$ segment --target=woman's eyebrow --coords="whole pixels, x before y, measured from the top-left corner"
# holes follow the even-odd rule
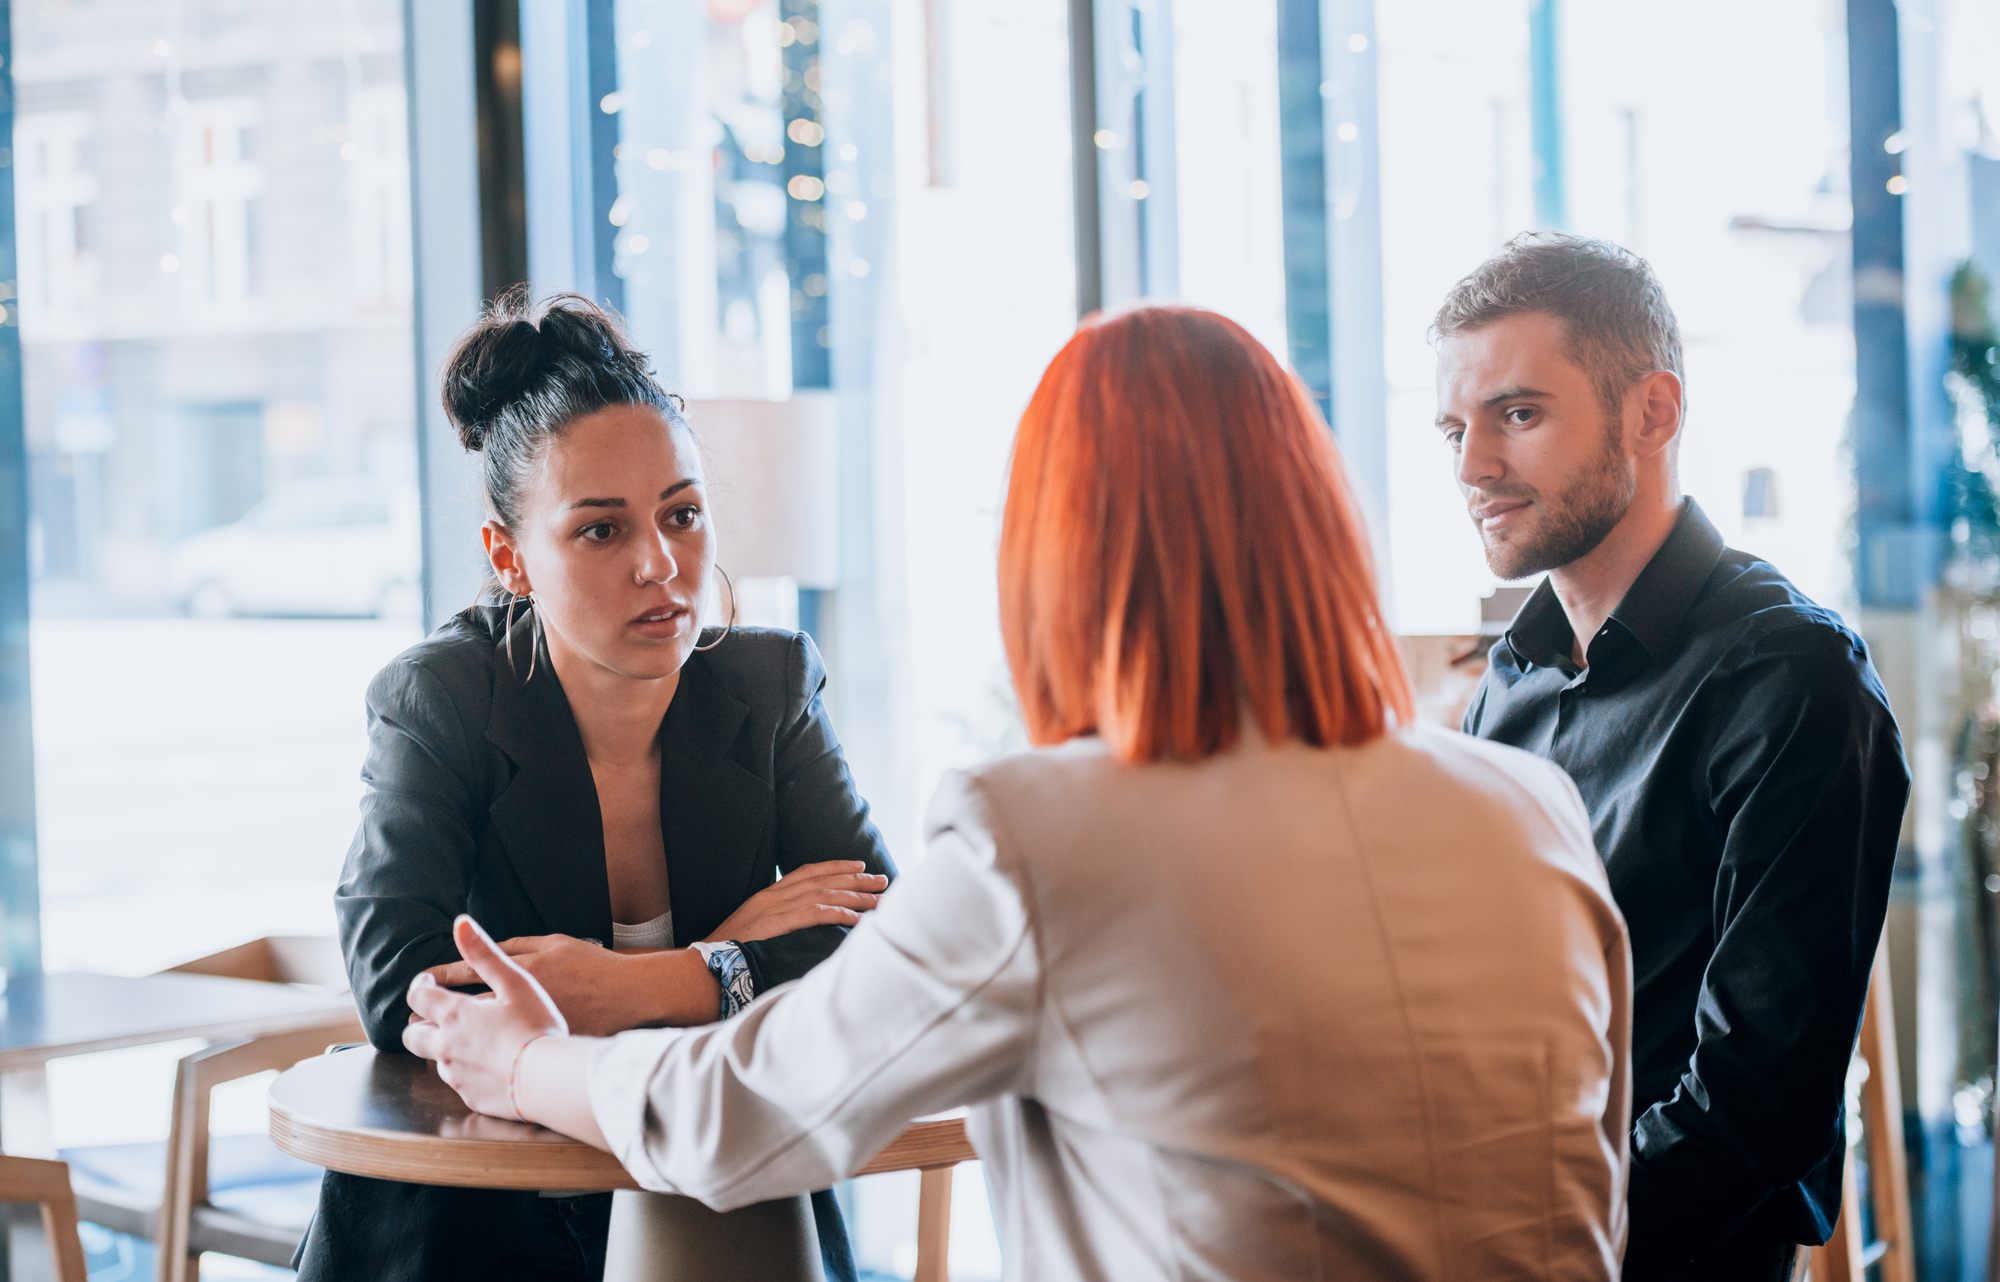
[[[585,508],[624,508],[628,506],[627,500],[621,497],[595,497],[576,500],[569,504],[567,511]],[[658,496],[661,501],[684,489],[699,483],[699,478],[688,478],[677,482],[663,490]]]

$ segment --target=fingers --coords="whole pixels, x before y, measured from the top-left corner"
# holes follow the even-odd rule
[[[499,951],[511,957],[529,956],[565,944],[580,943],[568,935],[553,935],[514,937],[496,944]],[[476,970],[467,962],[459,961],[431,967],[424,973],[430,975],[437,984],[446,987],[463,987],[483,983]]]
[[[820,904],[806,904],[782,911],[771,918],[772,934],[784,934],[813,926],[827,924],[853,927],[861,921],[860,913],[850,909]]]
[[[781,884],[765,892],[780,904],[794,904],[817,903],[847,907],[860,911],[867,911],[877,906],[881,897],[876,893],[860,890],[840,889],[809,885],[795,889]]]
[[[413,1022],[403,1030],[402,1039],[405,1046],[410,1052],[424,1059],[435,1061],[440,1058],[442,1049],[440,1045],[442,1031],[435,1023]]]
[[[819,877],[863,875],[872,881],[881,881],[886,887],[886,878],[866,873],[867,865],[862,861],[824,861],[799,866],[783,877],[780,884],[797,880],[808,880]]]
[[[500,951],[485,931],[468,915],[461,914],[454,923],[454,940],[479,981],[485,983],[502,1003],[551,1026],[558,1032],[567,1033],[567,1022],[540,983],[520,965]]]
[[[476,972],[468,963],[461,961],[441,965],[431,968],[423,973],[432,978],[434,982],[443,987],[452,988],[475,985],[481,982]]]
[[[512,1002],[531,1002],[545,999],[535,981],[516,963],[503,953],[486,932],[468,915],[461,914],[454,923],[454,941],[479,982],[484,983],[504,1000]]]
[[[433,1023],[441,1022],[452,1010],[455,1004],[468,999],[464,995],[455,993],[439,985],[429,972],[425,972],[412,982],[407,995],[407,1001],[414,1015],[419,1019]]]
[[[879,875],[842,873],[808,878],[786,877],[768,888],[768,892],[784,894],[807,893],[820,890],[836,890],[879,895],[887,890],[888,878]]]
[[[543,951],[565,944],[581,942],[567,935],[555,935],[514,937],[498,944],[499,950],[510,956],[521,956]]]
[[[815,897],[815,901],[825,905],[846,907],[858,911],[870,911],[878,905],[881,896],[872,893],[845,891],[825,891]]]

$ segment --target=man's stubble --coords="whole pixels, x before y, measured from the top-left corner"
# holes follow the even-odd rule
[[[1514,491],[1498,490],[1481,492],[1485,498],[1525,497],[1545,513],[1541,525],[1510,541],[1482,540],[1489,567],[1501,580],[1517,580],[1572,564],[1596,549],[1625,516],[1636,494],[1636,476],[1622,449],[1622,426],[1615,416],[1606,423],[1601,448],[1588,467],[1551,502],[1533,490]]]

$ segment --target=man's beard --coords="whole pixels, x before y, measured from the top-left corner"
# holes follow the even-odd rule
[[[1541,525],[1505,542],[1482,538],[1489,567],[1501,580],[1517,580],[1574,563],[1596,549],[1629,511],[1637,483],[1621,449],[1617,421],[1607,424],[1603,448],[1592,462],[1553,502],[1545,501],[1532,489],[1513,492],[1506,490],[1481,491],[1482,499],[1527,498],[1544,511]]]

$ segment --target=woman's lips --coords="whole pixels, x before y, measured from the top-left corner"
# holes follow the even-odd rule
[[[692,616],[688,607],[677,605],[667,605],[649,611],[634,619],[629,626],[642,636],[654,639],[669,639],[682,635],[687,628]]]

